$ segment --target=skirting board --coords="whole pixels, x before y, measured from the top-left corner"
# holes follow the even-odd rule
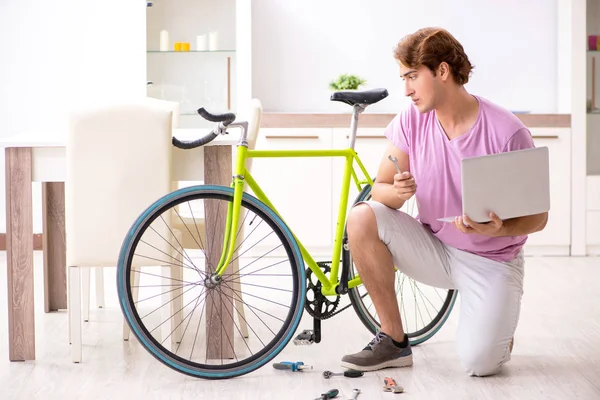
[[[40,233],[38,234],[33,234],[33,244],[34,250],[42,250],[42,242],[43,244],[42,238],[42,234]],[[6,251],[6,233],[0,233],[0,251]]]
[[[527,256],[570,256],[570,246],[547,246],[527,245],[526,243],[524,250],[524,254],[527,258]]]

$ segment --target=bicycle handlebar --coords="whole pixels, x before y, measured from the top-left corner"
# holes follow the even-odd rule
[[[235,114],[231,113],[217,114],[212,114],[202,107],[196,111],[206,120],[212,122],[218,122],[219,124],[217,128],[201,138],[193,141],[182,141],[173,136],[172,143],[175,147],[182,149],[191,149],[205,145],[213,140],[221,133],[226,132],[225,128],[235,120]]]

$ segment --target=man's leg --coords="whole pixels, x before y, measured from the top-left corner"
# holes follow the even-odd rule
[[[456,283],[461,299],[461,305],[457,338],[458,349],[461,361],[467,373],[474,376],[488,376],[499,372],[503,364],[510,360],[511,344],[519,319],[522,294],[523,294],[524,264],[522,253],[510,263],[502,263],[453,249],[449,251],[452,268],[452,278]]]
[[[445,288],[454,288],[448,273],[446,249],[441,242],[412,217],[401,211],[389,208],[378,202],[371,201],[356,206],[351,210],[347,223],[348,240],[352,257],[362,281],[372,300],[381,323],[381,332],[385,335],[379,335],[361,352],[345,356],[342,360],[342,365],[353,369],[370,370],[393,366],[403,366],[412,364],[412,355],[403,331],[394,285],[394,265],[408,276],[425,284]]]
[[[371,208],[365,205],[360,205],[351,211],[348,221],[349,248],[355,265],[363,283],[366,288],[380,318],[381,330],[397,342],[403,342],[404,334],[394,287],[395,283],[395,272],[392,256],[388,248],[379,237],[375,214]]]

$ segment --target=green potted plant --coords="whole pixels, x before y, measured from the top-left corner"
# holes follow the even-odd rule
[[[337,79],[329,83],[329,88],[334,91],[343,91],[356,90],[367,81],[355,75],[346,74],[342,74],[337,77]]]

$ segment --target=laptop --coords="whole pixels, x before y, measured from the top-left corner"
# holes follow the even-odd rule
[[[502,220],[546,212],[550,210],[549,160],[548,147],[534,148],[468,158],[463,159],[461,166],[462,208],[464,213],[477,223],[490,222],[489,213],[494,212]],[[454,215],[437,219],[443,222],[451,222],[455,220]]]

